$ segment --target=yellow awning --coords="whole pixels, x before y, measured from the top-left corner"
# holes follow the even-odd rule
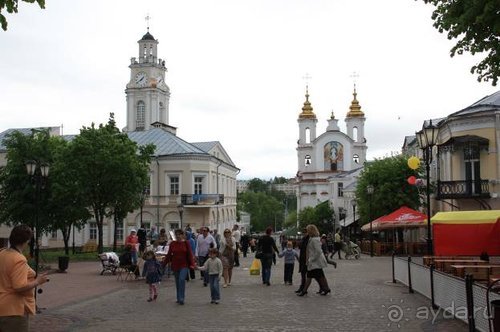
[[[440,212],[436,213],[431,219],[432,224],[491,224],[496,223],[500,218],[500,210],[482,210],[480,211],[462,211]]]

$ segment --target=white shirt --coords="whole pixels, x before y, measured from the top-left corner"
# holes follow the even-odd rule
[[[238,230],[234,230],[232,233],[232,235],[237,243],[239,243],[241,239],[241,234],[239,230],[237,229]]]

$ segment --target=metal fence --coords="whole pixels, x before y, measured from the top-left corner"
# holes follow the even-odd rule
[[[435,271],[433,266],[428,267],[418,263],[413,262],[411,257],[399,257],[393,256],[393,282],[399,282],[408,286],[410,293],[417,292],[430,299],[432,308],[440,308],[449,314],[469,324],[469,330],[472,331],[476,330],[485,332],[489,332],[489,322],[487,298],[487,289],[484,285],[473,282],[471,276],[467,276],[463,279],[439,271]],[[496,300],[500,300],[500,294],[489,291],[489,302]]]

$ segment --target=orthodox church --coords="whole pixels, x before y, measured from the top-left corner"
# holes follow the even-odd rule
[[[344,197],[344,190],[352,188],[356,181],[356,177],[362,169],[366,159],[367,148],[364,127],[366,118],[357,99],[356,87],[354,86],[353,99],[345,118],[346,134],[341,131],[333,112],[328,120],[328,124],[324,133],[317,135],[317,118],[310,101],[308,88],[306,87],[305,101],[298,119],[299,137],[296,148],[297,152],[298,170],[296,178],[297,184],[298,211],[306,207],[313,207],[328,200],[335,212],[337,220],[343,218],[345,223],[346,213],[351,210],[348,209],[354,197]]]

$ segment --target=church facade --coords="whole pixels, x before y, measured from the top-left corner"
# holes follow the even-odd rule
[[[309,91],[306,87],[305,101],[298,118],[299,138],[297,142],[297,163],[298,170],[296,178],[297,187],[297,201],[298,211],[308,207],[314,207],[319,204],[328,201],[331,208],[335,211],[337,226],[342,218],[346,227],[346,218],[354,219],[350,213],[354,195],[344,196],[344,190],[355,186],[357,176],[362,169],[366,159],[367,146],[364,129],[366,118],[357,99],[357,91],[354,87],[353,99],[345,118],[346,132],[340,130],[337,119],[332,112],[325,131],[319,135],[317,129],[317,117],[309,100]]]

